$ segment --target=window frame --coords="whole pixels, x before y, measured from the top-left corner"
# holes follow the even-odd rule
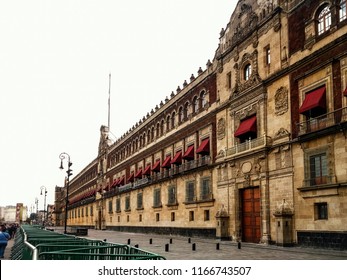
[[[252,74],[252,65],[249,61],[248,63],[246,63],[243,69],[243,77],[244,81],[249,81],[250,78]]]
[[[341,0],[339,4],[339,22],[341,22],[347,19],[347,0]]]
[[[324,34],[330,30],[331,29],[332,21],[332,14],[329,5],[324,5],[319,11],[316,18],[317,20],[317,32],[318,36],[320,36]]]

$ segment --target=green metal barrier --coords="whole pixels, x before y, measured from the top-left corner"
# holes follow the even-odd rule
[[[112,243],[106,242],[99,240],[88,239],[59,233],[32,226],[23,225],[16,234],[14,244],[12,248],[11,255],[11,260],[161,260],[166,259],[159,255],[133,247],[129,245]]]

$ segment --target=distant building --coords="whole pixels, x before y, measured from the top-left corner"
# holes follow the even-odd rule
[[[8,223],[22,223],[22,222],[27,220],[28,214],[27,208],[25,205],[24,207],[22,203],[17,203],[17,205],[16,206],[12,206],[0,207],[0,218],[1,222]]]
[[[127,231],[200,235],[246,242],[286,245],[301,244],[312,246],[346,249],[347,225],[347,35],[346,0],[325,1],[321,0],[241,0],[231,14],[230,20],[220,34],[220,41],[213,60],[207,62],[205,70],[200,69],[141,119],[114,143],[109,144],[108,127],[101,126],[98,156],[70,181],[68,205],[68,225]],[[57,224],[64,224],[66,187],[56,190],[55,212]]]

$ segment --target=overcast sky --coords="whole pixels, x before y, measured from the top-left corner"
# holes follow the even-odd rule
[[[100,125],[107,125],[109,78],[111,72],[111,114],[110,129],[113,137],[119,137],[180,86],[193,74],[197,76],[199,67],[205,70],[208,59],[212,60],[218,45],[219,33],[227,24],[236,4],[237,0],[94,0],[41,0],[0,1],[0,121],[1,128],[0,147],[1,151],[0,172],[0,206],[14,205],[21,202],[30,209],[35,206],[35,198],[39,198],[39,209],[43,209],[44,200],[40,193],[40,187],[45,186],[47,190],[47,204],[54,204],[54,187],[63,185],[65,173],[58,168],[60,164],[59,155],[63,151],[70,155],[74,176],[97,156]]]

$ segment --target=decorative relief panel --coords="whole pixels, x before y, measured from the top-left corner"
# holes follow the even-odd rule
[[[224,118],[220,118],[218,121],[217,128],[217,136],[218,140],[220,140],[224,139],[225,135],[226,127],[226,123]]]
[[[288,89],[285,87],[281,87],[276,91],[275,98],[275,114],[277,115],[281,115],[287,112],[288,110]]]

